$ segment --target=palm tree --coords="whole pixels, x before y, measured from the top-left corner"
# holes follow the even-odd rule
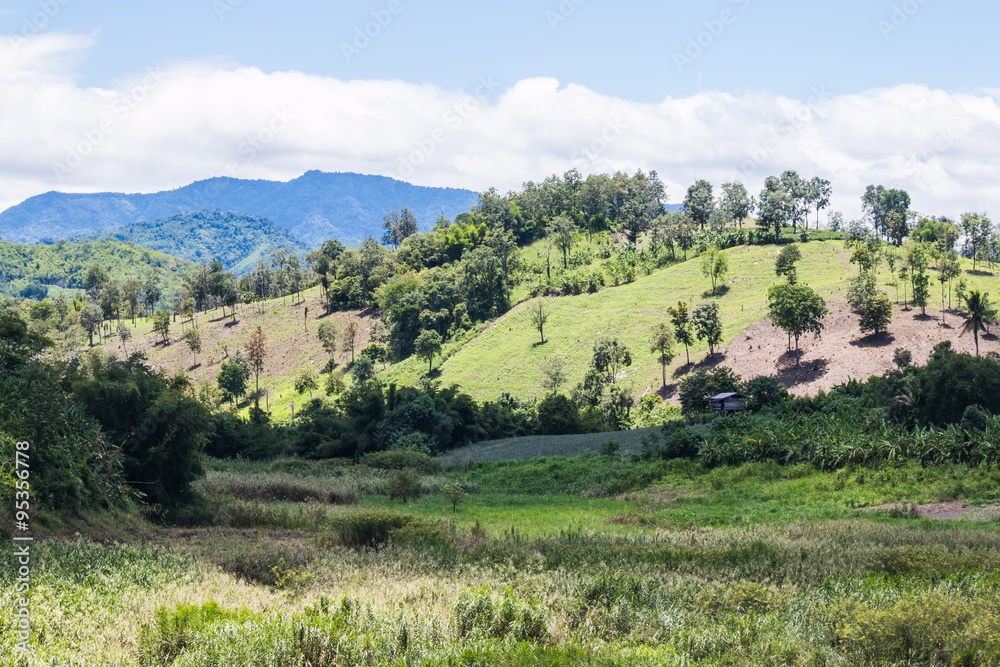
[[[996,310],[989,301],[988,292],[983,293],[978,290],[970,290],[964,297],[966,319],[963,324],[960,336],[971,331],[974,335],[976,348],[976,356],[979,356],[978,334],[980,330],[988,332],[988,326],[996,323]]]

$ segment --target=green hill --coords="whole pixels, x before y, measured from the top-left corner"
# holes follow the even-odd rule
[[[81,240],[111,238],[156,250],[197,263],[218,258],[226,270],[242,275],[250,272],[261,258],[267,260],[274,249],[283,248],[303,254],[310,249],[306,244],[262,217],[226,211],[194,211],[151,222],[139,222],[82,236]]]
[[[83,290],[87,268],[95,263],[104,268],[112,279],[123,281],[133,278],[145,279],[150,269],[158,270],[163,281],[165,298],[177,292],[183,276],[195,265],[191,262],[154,250],[140,247],[114,239],[31,245],[0,241],[0,292],[8,295],[41,298],[54,289]]]

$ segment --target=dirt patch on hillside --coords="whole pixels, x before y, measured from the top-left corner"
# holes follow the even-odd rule
[[[825,327],[820,339],[809,335],[800,339],[801,364],[797,367],[794,352],[788,352],[788,336],[765,318],[740,334],[722,353],[723,359],[716,358],[714,365],[725,365],[746,379],[762,375],[778,376],[793,395],[814,395],[821,390],[826,391],[853,378],[861,380],[873,375],[880,375],[895,367],[892,360],[896,348],[910,350],[914,365],[925,365],[935,345],[944,340],[951,340],[955,351],[975,354],[975,344],[972,335],[959,336],[961,319],[957,314],[948,313],[942,326],[940,311],[928,310],[924,317],[919,309],[905,310],[897,305],[888,332],[875,336],[860,334],[857,317],[846,304],[828,304],[830,311],[824,322]],[[1000,341],[992,334],[980,337],[980,354],[1000,350]]]
[[[953,501],[920,505],[906,504],[887,504],[865,508],[866,511],[879,510],[884,510],[909,513],[915,509],[920,518],[925,518],[939,520],[956,520],[961,519],[973,521],[988,521],[1000,518],[1000,506],[996,504],[978,507],[968,507],[961,501]]]

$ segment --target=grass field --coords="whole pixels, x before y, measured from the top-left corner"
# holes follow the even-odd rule
[[[216,465],[200,485],[210,512],[191,528],[144,527],[147,539],[102,544],[83,539],[44,539],[32,546],[32,664],[61,665],[665,665],[1000,665],[1000,522],[923,521],[902,513],[864,512],[862,505],[965,497],[972,502],[994,502],[1000,494],[1000,471],[953,466],[817,471],[807,466],[748,465],[707,471],[688,461],[630,463],[617,456],[482,463],[423,478],[426,495],[411,503],[389,502],[382,488],[392,473],[357,467],[233,463]],[[13,665],[13,568],[3,568],[0,616],[0,665]],[[338,525],[373,526],[387,518],[403,525],[378,549],[346,546]],[[445,482],[461,482],[473,491],[455,512],[438,491]],[[602,497],[586,497],[595,490],[581,479],[628,490]],[[11,546],[4,544],[0,558],[12,559]]]

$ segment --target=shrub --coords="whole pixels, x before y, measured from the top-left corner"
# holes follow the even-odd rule
[[[439,462],[425,453],[421,452],[401,450],[391,450],[366,454],[362,460],[363,464],[372,468],[394,470],[407,469],[422,474],[434,474],[440,472],[441,467]]]
[[[332,527],[340,543],[350,547],[379,547],[389,541],[390,532],[405,527],[417,518],[396,512],[381,510],[367,510],[339,517],[333,521]]]
[[[727,367],[720,366],[710,370],[702,369],[685,377],[679,384],[679,393],[683,414],[689,415],[707,412],[711,408],[706,398],[725,392],[737,392],[740,388],[740,377]]]
[[[451,545],[452,537],[449,531],[439,523],[415,518],[403,527],[391,529],[388,534],[388,541],[393,544],[404,544],[414,546],[434,546],[438,547]]]

